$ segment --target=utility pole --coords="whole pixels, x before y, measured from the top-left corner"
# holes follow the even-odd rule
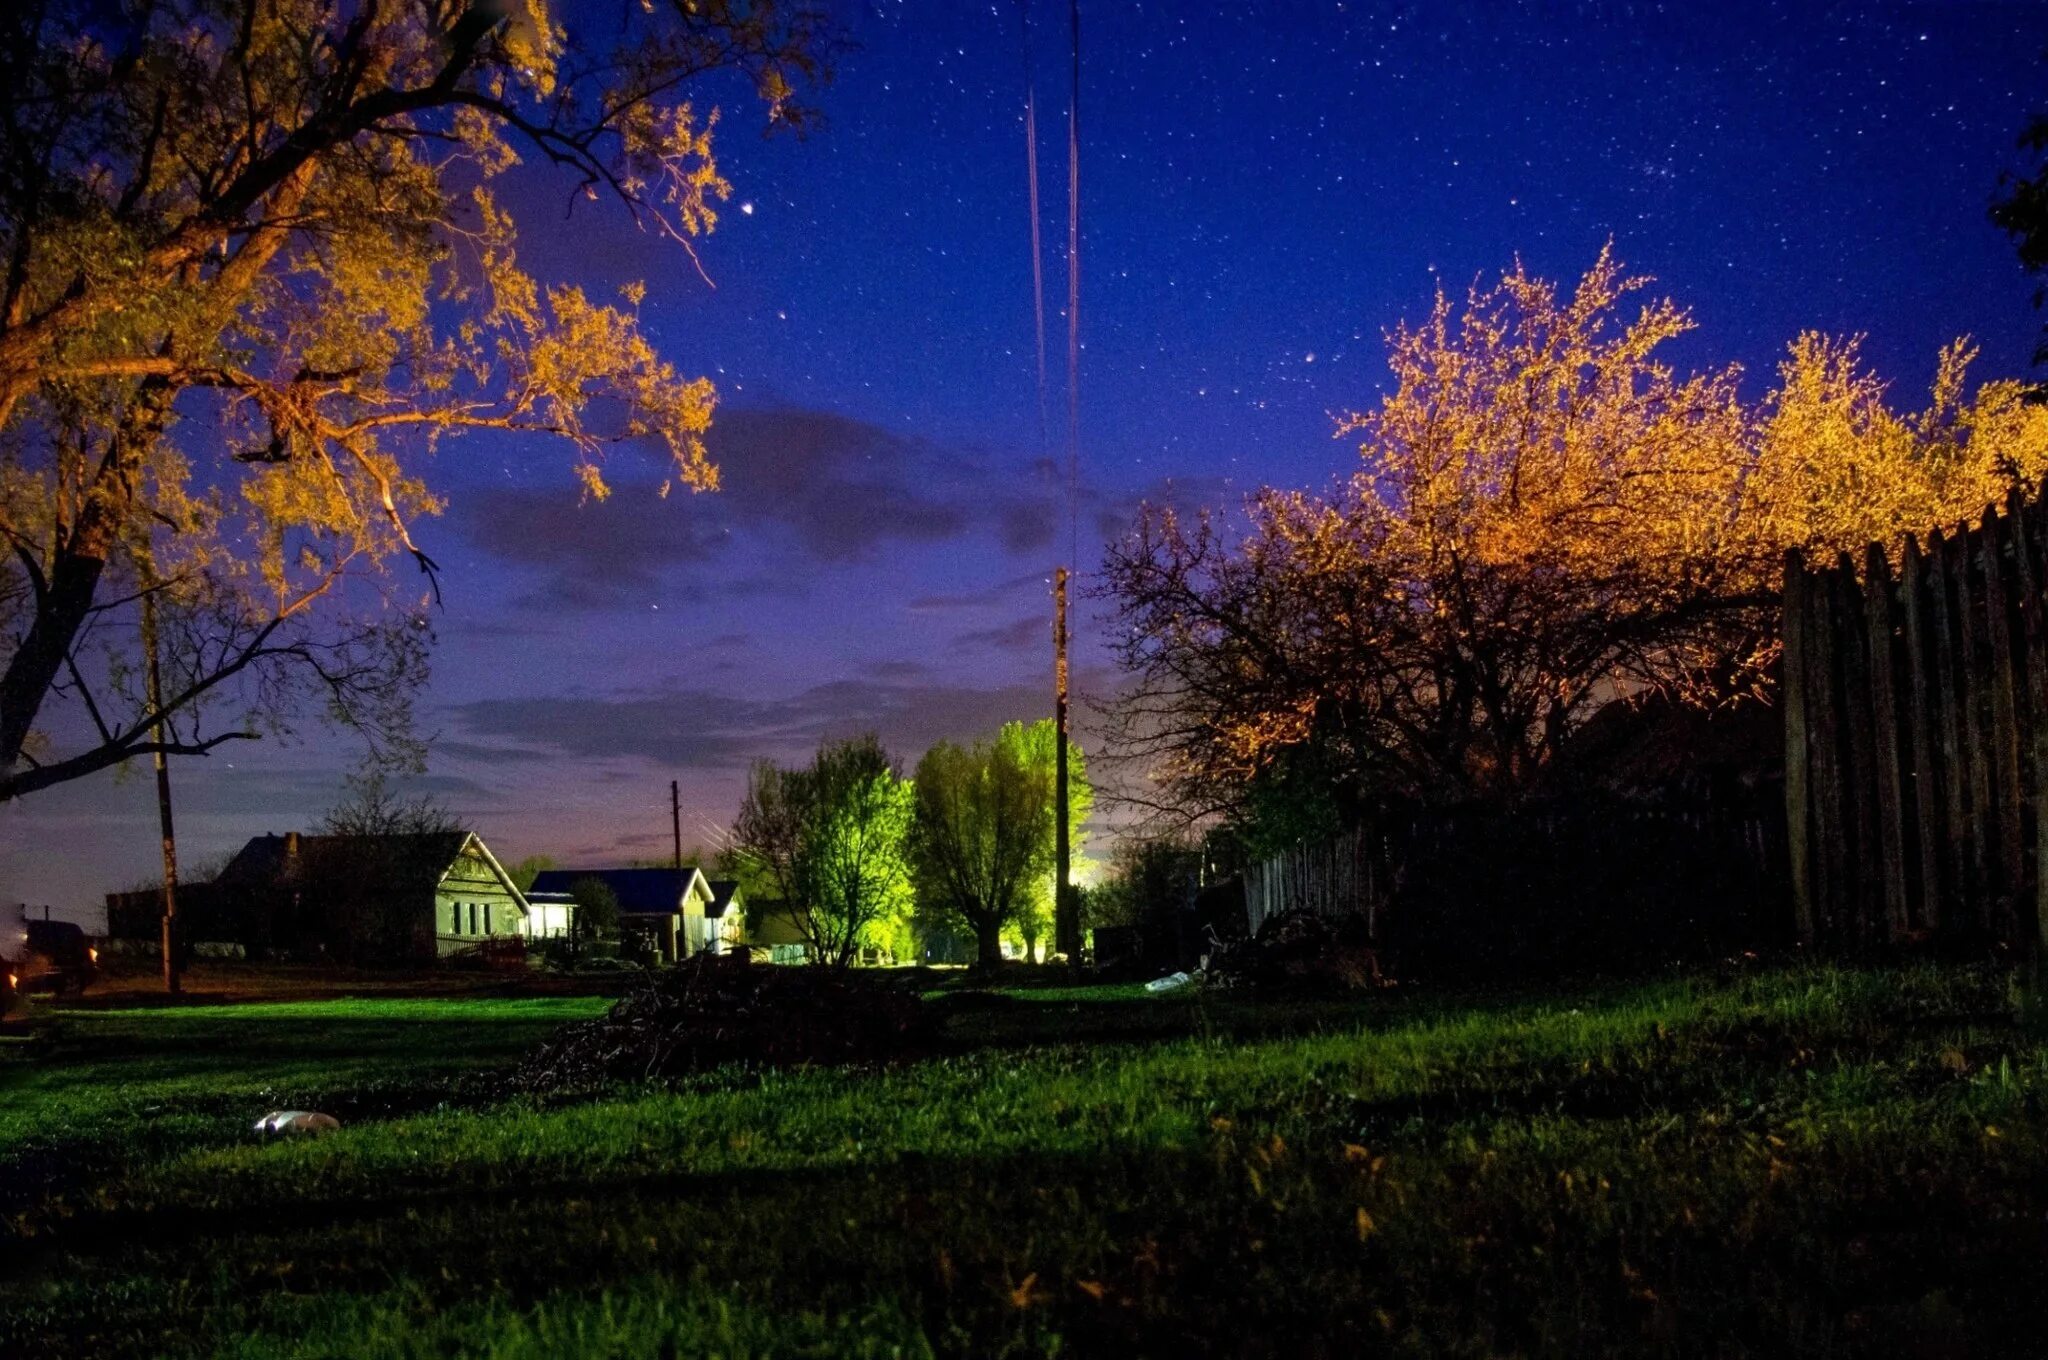
[[[160,826],[162,862],[162,908],[160,944],[166,993],[175,996],[182,992],[181,969],[178,956],[177,885],[177,859],[167,755],[164,749],[167,733],[162,704],[155,585],[152,573],[142,598],[143,643],[146,655],[146,688],[152,719],[152,739],[157,748],[153,756]]]
[[[676,889],[678,893],[678,910],[683,911],[681,894],[684,887],[682,867],[682,843],[680,825],[679,781],[671,780],[671,800],[673,847],[673,865],[676,877]],[[688,957],[689,943],[687,932],[687,915],[685,911],[683,918],[684,938],[678,943],[675,953],[678,958]]]
[[[1056,829],[1055,949],[1065,953],[1071,967],[1077,971],[1081,968],[1080,921],[1070,882],[1071,858],[1069,780],[1069,687],[1067,609],[1068,569],[1063,566],[1056,569],[1054,622],[1056,759],[1055,773]]]

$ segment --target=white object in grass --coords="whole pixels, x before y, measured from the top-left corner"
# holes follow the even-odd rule
[[[341,1125],[333,1116],[317,1112],[288,1110],[271,1112],[254,1125],[255,1132],[269,1134],[316,1134],[337,1130]]]
[[[1145,989],[1149,992],[1158,993],[1185,987],[1192,983],[1192,978],[1187,972],[1181,971],[1156,979],[1145,984]]]

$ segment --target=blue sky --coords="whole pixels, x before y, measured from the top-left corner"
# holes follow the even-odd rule
[[[1802,328],[1868,334],[1867,353],[1909,398],[1927,383],[1938,345],[1967,332],[1983,346],[1980,377],[2023,372],[2039,323],[2008,245],[1984,216],[2025,116],[2048,105],[2048,9],[2034,4],[1346,4],[1082,6],[1082,566],[1143,498],[1226,505],[1256,484],[1317,485],[1346,470],[1353,452],[1331,438],[1333,413],[1376,401],[1385,328],[1518,256],[1547,276],[1573,278],[1606,243],[1694,312],[1700,328],[1674,354],[1683,366],[1741,362],[1759,395],[1783,346]],[[653,497],[657,469],[616,462],[611,502],[581,505],[560,449],[497,440],[450,443],[432,469],[451,511],[425,531],[446,591],[425,726],[438,737],[426,787],[471,819],[500,855],[590,864],[666,850],[668,780],[684,786],[686,842],[709,841],[730,819],[751,758],[801,756],[820,736],[874,727],[908,765],[937,737],[963,738],[1051,707],[1046,584],[1062,546],[1062,475],[1042,460],[1036,415],[1018,9],[994,4],[864,4],[845,13],[857,46],[819,97],[829,123],[810,138],[762,137],[754,108],[727,100],[717,147],[735,194],[702,254],[715,290],[668,246],[537,172],[517,181],[529,266],[602,292],[644,279],[648,323],[667,355],[718,382],[722,406],[710,443],[728,484],[714,496]],[[87,780],[0,812],[0,894],[77,912],[153,870],[156,832],[148,778]],[[236,749],[176,770],[186,859],[203,862],[258,832],[310,826],[335,795],[353,749],[316,729],[295,744]],[[1065,300],[1065,6],[1034,8],[1057,439]],[[1099,697],[1115,685],[1093,621],[1081,621],[1082,688]]]

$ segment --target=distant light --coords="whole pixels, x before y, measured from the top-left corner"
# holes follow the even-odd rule
[[[744,201],[740,206],[740,210],[742,214],[751,216],[754,212],[754,204],[750,201]]]

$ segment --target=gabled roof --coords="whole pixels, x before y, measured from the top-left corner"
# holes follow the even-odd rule
[[[628,868],[624,869],[561,869],[544,871],[537,875],[528,892],[546,895],[570,893],[575,884],[586,879],[597,879],[611,889],[623,914],[666,915],[681,911],[684,895],[696,884],[698,893],[708,899],[713,893],[696,868]]]
[[[353,890],[381,893],[432,893],[465,852],[472,849],[502,884],[517,897],[517,889],[481,840],[465,830],[427,833],[383,835],[268,835],[251,838],[223,869],[214,882],[225,887],[268,888],[308,873],[330,883],[347,883]]]
[[[728,909],[738,901],[740,884],[738,880],[730,879],[708,880],[711,897],[710,903],[706,906],[705,913],[707,917],[722,918]]]

